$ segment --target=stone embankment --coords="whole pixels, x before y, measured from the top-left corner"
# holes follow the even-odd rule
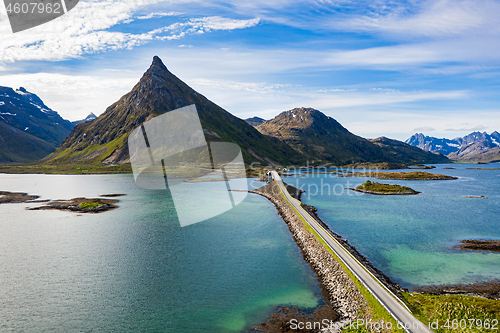
[[[304,222],[291,207],[288,203],[282,196],[278,187],[275,183],[271,183],[250,192],[264,196],[272,202],[275,206],[291,232],[296,243],[302,251],[304,258],[311,266],[318,276],[320,283],[328,294],[330,304],[338,313],[342,320],[354,320],[359,318],[368,319],[369,313],[368,305],[363,296],[354,283],[344,270],[340,264],[326,248],[318,241],[314,235],[307,230]]]

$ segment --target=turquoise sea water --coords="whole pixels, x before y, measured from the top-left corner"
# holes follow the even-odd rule
[[[305,178],[297,176],[284,178],[286,182],[309,191],[303,196],[303,201],[318,208],[319,215],[333,230],[344,237],[380,269],[404,287],[409,287],[436,284],[470,283],[478,281],[500,278],[500,253],[482,252],[461,252],[451,249],[461,239],[485,238],[500,239],[500,170],[474,170],[468,169],[479,165],[467,164],[453,164],[451,165],[437,165],[437,169],[425,170],[434,173],[458,176],[459,180],[434,181],[375,180],[379,182],[408,186],[423,193],[416,196],[378,196],[345,190],[363,184],[369,178],[340,178],[323,175],[309,175]],[[488,199],[463,198],[471,195],[488,197]],[[499,164],[481,165],[481,167],[493,168]],[[457,169],[448,170],[443,167],[452,167]]]
[[[132,175],[80,176],[18,175],[0,175],[0,190],[42,195],[42,199],[67,199],[77,197],[96,197],[101,194],[124,193],[117,210],[95,215],[55,211],[28,211],[24,208],[33,204],[0,204],[0,331],[13,332],[92,332],[241,332],[265,320],[275,306],[285,304],[311,309],[321,303],[319,288],[314,275],[301,258],[288,230],[271,203],[258,195],[250,195],[236,208],[210,220],[181,228],[176,218],[173,203],[166,192],[140,189],[134,184]],[[444,283],[463,283],[500,278],[500,253],[458,252],[450,248],[462,238],[500,238],[500,170],[467,170],[477,165],[452,164],[455,170],[445,170],[443,165],[429,171],[461,177],[452,181],[381,181],[409,186],[423,193],[417,196],[374,196],[345,190],[365,182],[366,178],[342,178],[315,175],[286,177],[285,182],[305,189],[304,202],[316,206],[321,217],[336,232],[345,237],[385,273],[406,287]],[[465,195],[484,195],[489,199],[469,199]],[[238,179],[231,187],[237,187]]]
[[[56,211],[28,211],[24,208],[33,204],[0,204],[0,332],[92,332],[238,332],[264,321],[276,305],[286,304],[307,308],[316,307],[321,301],[315,276],[301,258],[288,230],[271,203],[258,195],[249,195],[245,201],[234,209],[208,221],[181,228],[171,200],[164,191],[143,190],[135,186],[132,175],[88,176],[0,175],[0,189],[6,191],[18,191],[41,195],[43,199],[68,199],[76,197],[95,197],[102,194],[125,193],[126,197],[121,197],[118,209],[101,214],[79,214]]]

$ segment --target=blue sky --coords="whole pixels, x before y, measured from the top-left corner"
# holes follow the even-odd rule
[[[140,0],[104,1],[82,1],[66,15],[44,25],[16,34],[12,34],[4,7],[0,7],[0,85],[25,88],[37,94],[51,107],[70,120],[82,119],[91,111],[98,115],[132,88],[149,66],[154,55],[158,55],[173,73],[211,100],[241,118],[256,116],[269,119],[281,112],[296,107],[313,107],[336,119],[353,133],[366,137],[384,136],[404,140],[417,131],[433,136],[453,138],[477,130],[489,132],[500,130],[500,1],[384,1],[314,1],[286,0],[245,2],[237,1]]]

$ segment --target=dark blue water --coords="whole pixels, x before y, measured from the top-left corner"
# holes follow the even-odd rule
[[[0,204],[0,331],[5,332],[92,332],[236,332],[264,321],[276,305],[285,304],[309,308],[317,306],[320,300],[317,282],[311,270],[304,264],[288,230],[271,203],[258,195],[249,195],[244,202],[231,211],[210,220],[182,228],[177,220],[172,202],[165,192],[139,189],[133,182],[133,177],[127,175],[85,176],[0,175],[0,190],[28,192],[52,199],[67,199],[75,197],[95,197],[102,194],[125,193],[116,210],[94,215],[55,211],[28,211],[23,209],[30,204]]]
[[[363,184],[369,178],[340,178],[323,175],[309,175],[305,177],[289,177],[284,180],[293,185],[303,186],[307,192],[303,197],[303,201],[318,208],[319,215],[334,231],[345,237],[378,268],[405,287],[433,284],[463,283],[500,278],[500,253],[480,252],[461,252],[451,249],[460,239],[487,238],[500,239],[500,170],[471,170],[467,168],[479,166],[471,164],[454,164],[450,165],[438,165],[436,169],[424,171],[460,177],[458,180],[436,181],[423,181],[377,180],[378,182],[408,186],[423,193],[416,196],[377,196],[345,190]],[[488,199],[463,198],[471,195],[488,197]],[[480,166],[492,168],[499,165],[489,164]],[[453,166],[455,170],[442,169]]]

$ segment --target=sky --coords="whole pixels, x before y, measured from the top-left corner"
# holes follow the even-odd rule
[[[476,131],[500,131],[500,2],[487,0],[373,1],[328,0],[312,1],[293,0],[251,1],[223,0],[120,0],[80,0],[77,6],[65,15],[40,26],[13,34],[5,8],[0,4],[0,85],[16,88],[22,86],[41,97],[46,104],[68,120],[84,119],[91,111],[97,115],[132,89],[150,65],[154,55],[158,55],[170,71],[207,98],[240,118],[259,116],[269,120],[281,112],[298,107],[313,107],[334,118],[354,134],[369,138],[384,136],[404,141],[417,131],[435,137],[455,138]]]

